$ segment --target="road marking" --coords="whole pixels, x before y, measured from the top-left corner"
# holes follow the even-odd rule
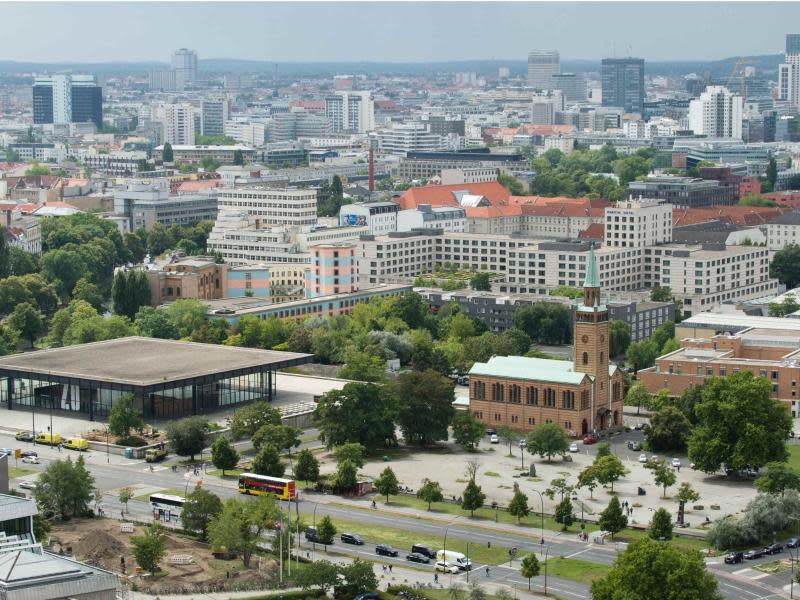
[[[565,558],[572,558],[576,556],[580,555],[593,549],[590,545],[589,547],[579,551],[566,556]]]

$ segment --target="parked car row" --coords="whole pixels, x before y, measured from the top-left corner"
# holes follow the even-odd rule
[[[784,548],[783,544],[777,542],[762,548],[751,549],[745,552],[734,552],[730,553],[724,557],[724,564],[737,564],[747,560],[752,560],[766,556],[782,553]],[[787,548],[798,548],[800,545],[800,539],[796,538],[792,538],[785,543]]]
[[[44,445],[57,446],[61,446],[67,449],[73,449],[81,451],[85,451],[89,449],[89,444],[88,440],[78,437],[70,437],[64,438],[59,434],[47,432],[43,432],[37,433],[33,431],[20,431],[15,434],[16,441],[33,442]]]

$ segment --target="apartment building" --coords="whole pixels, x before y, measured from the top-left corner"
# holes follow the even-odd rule
[[[240,298],[249,297],[267,299],[273,302],[285,302],[302,299],[305,295],[304,281],[307,265],[303,264],[271,263],[257,263],[238,266],[229,269],[228,274],[227,298]]]
[[[460,167],[462,168],[441,169],[440,176],[440,185],[467,184],[497,181],[499,173],[499,169],[491,167]]]
[[[708,86],[700,97],[691,101],[689,111],[689,126],[695,135],[703,135],[716,138],[731,138],[742,139],[743,100],[741,96],[732,93],[726,88],[722,86]]]
[[[445,140],[442,136],[431,133],[425,123],[406,123],[395,125],[389,128],[381,128],[377,132],[381,153],[385,155],[407,156],[408,152],[435,152],[445,150],[447,146]]]
[[[420,204],[414,209],[401,210],[397,214],[397,231],[403,232],[415,229],[440,229],[446,232],[466,232],[466,209],[459,207],[439,206],[435,207],[425,204]]]
[[[356,244],[352,242],[337,244],[320,244],[309,248],[310,260],[310,265],[305,272],[305,292],[307,298],[354,292],[358,290],[358,286],[355,254]]]
[[[672,204],[658,200],[631,200],[619,202],[615,205],[607,206],[604,211],[604,242],[607,246],[616,247],[633,247],[638,248],[672,242]]]
[[[788,244],[800,244],[800,213],[793,211],[784,214],[773,219],[764,225],[766,232],[768,251],[775,252],[781,250]]]
[[[174,146],[179,145],[189,145],[194,144],[195,138],[195,109],[190,103],[179,103],[175,104],[165,104],[162,109],[163,113],[162,125],[163,129],[163,141],[172,145],[174,151]]]
[[[192,131],[192,141],[185,144],[180,144],[176,143],[172,144],[173,156],[173,161],[177,164],[190,164],[197,163],[206,158],[210,158],[217,162],[224,164],[233,164],[237,152],[241,152],[245,163],[253,162],[256,157],[256,151],[252,148],[242,145],[194,145],[194,131]],[[163,156],[163,146],[158,146],[155,150],[158,156]]]
[[[367,226],[369,235],[384,235],[398,230],[398,221],[397,217],[400,207],[396,202],[371,202],[369,203],[354,203],[341,206],[339,213],[339,223],[343,226]]]
[[[225,131],[225,124],[229,117],[229,107],[227,99],[221,98],[203,100],[201,104],[201,131],[202,135],[223,135]]]
[[[317,195],[315,190],[307,189],[275,189],[263,187],[240,187],[218,189],[218,206],[220,211],[241,211],[254,218],[254,224],[257,229],[263,227],[284,225],[289,226],[311,226],[316,224],[317,218]]]
[[[357,92],[349,91],[337,91],[334,95],[325,97],[325,115],[332,122],[333,132],[351,131],[361,133],[365,133],[374,129],[375,125],[374,100],[370,92],[366,91]]]

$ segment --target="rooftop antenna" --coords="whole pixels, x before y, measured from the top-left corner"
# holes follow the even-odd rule
[[[278,75],[278,64],[276,63],[274,63],[274,67],[273,80],[277,87]]]

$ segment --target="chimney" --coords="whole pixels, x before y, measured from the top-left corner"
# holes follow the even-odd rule
[[[11,224],[12,216],[12,210],[7,210],[5,211],[6,217],[6,228],[10,228]]]
[[[370,141],[369,158],[369,173],[368,188],[369,192],[373,193],[375,189],[374,180],[374,150],[371,142]]]

